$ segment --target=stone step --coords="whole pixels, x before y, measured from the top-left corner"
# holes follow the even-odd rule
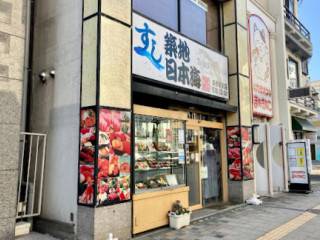
[[[31,223],[22,221],[21,222],[17,222],[15,228],[15,234],[16,238],[18,236],[26,235],[30,233]]]

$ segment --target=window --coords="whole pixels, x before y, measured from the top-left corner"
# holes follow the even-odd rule
[[[133,0],[133,9],[162,24],[176,31],[178,31],[178,1],[176,0]]]
[[[180,32],[183,34],[204,44],[206,44],[206,14],[205,10],[195,5],[192,1],[188,0],[181,0],[180,3]]]
[[[307,76],[308,74],[308,61],[306,60],[302,62],[302,73]]]
[[[285,0],[285,6],[291,13],[295,13],[294,12],[293,0]]]
[[[294,61],[291,59],[289,59],[288,66],[288,70],[289,86],[291,88],[295,88],[299,87],[298,78],[298,64]]]
[[[135,169],[134,174],[135,180],[135,194],[177,187],[186,186],[185,173],[185,146],[184,142],[185,138],[185,122],[181,120],[170,119],[164,118],[140,115],[135,115]]]
[[[301,139],[303,139],[303,133],[301,132],[293,132],[294,136],[295,141],[296,140]]]
[[[205,7],[202,7],[190,0],[133,0],[133,10],[134,10],[176,31],[180,32],[184,35],[201,43],[210,45],[212,47],[219,49],[220,45],[219,26],[220,26],[218,5],[214,1],[204,0],[202,2],[203,6],[207,6],[208,11],[205,10]]]

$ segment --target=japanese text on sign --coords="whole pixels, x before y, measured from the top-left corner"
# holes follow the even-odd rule
[[[207,94],[224,99],[229,99],[228,72],[228,66],[227,57],[217,53],[201,45],[157,24],[134,13],[133,16],[133,63],[132,70],[134,74],[158,81],[168,84]]]

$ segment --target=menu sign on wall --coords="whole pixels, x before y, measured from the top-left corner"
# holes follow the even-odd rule
[[[303,142],[295,142],[291,143],[288,143],[288,155],[290,171],[290,183],[307,184],[308,184],[308,180],[307,161],[306,150],[305,143]]]
[[[171,85],[206,94],[227,100],[229,97],[228,74],[228,61],[227,57],[217,53],[181,35],[134,13],[133,16],[133,31],[132,70],[133,74],[148,78],[162,83]]]
[[[272,102],[272,90],[270,62],[270,56],[269,31],[267,27],[263,21],[259,16],[255,15],[251,15],[249,19],[250,53],[251,85],[252,83],[252,104],[253,114],[268,117],[273,117]]]

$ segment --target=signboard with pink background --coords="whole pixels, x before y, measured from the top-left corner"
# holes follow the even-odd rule
[[[270,49],[270,34],[268,29],[263,20],[259,16],[255,15],[251,15],[249,19],[249,41],[250,47],[249,47],[251,79],[252,97],[252,106],[253,114],[268,117],[273,117],[272,100],[272,87],[271,72]]]

